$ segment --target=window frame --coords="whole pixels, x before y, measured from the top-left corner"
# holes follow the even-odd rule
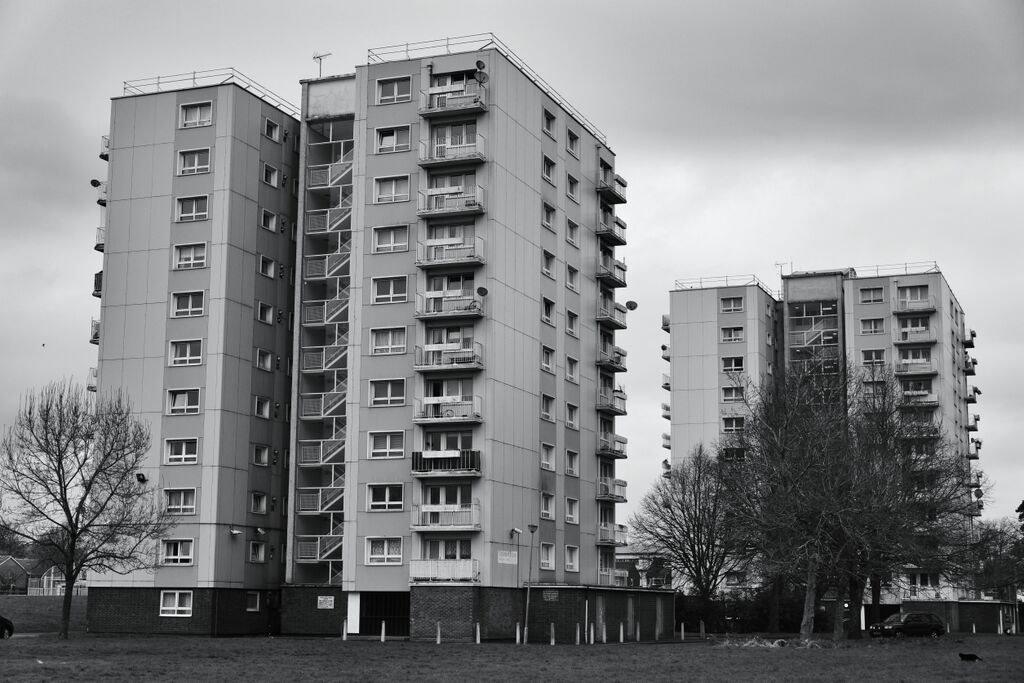
[[[184,388],[170,388],[166,390],[166,410],[165,415],[171,416],[192,415],[199,415],[202,411],[202,400],[201,396],[202,390],[200,387],[186,387]],[[174,412],[173,403],[173,396],[178,393],[186,393],[196,391],[197,401],[193,410],[192,404],[187,404],[184,409]]]
[[[555,447],[553,443],[543,442],[540,445],[539,456],[540,454],[540,468],[546,470],[555,471]]]
[[[555,405],[555,397],[547,394],[540,394],[540,419],[551,422],[555,421],[554,411]],[[547,411],[545,411],[545,403],[547,400],[550,404]]]
[[[276,143],[281,143],[282,131],[281,124],[266,116],[263,117],[264,123],[262,132],[262,136]],[[273,129],[269,128],[273,125]],[[272,130],[272,132],[268,132],[268,130]]]
[[[204,101],[198,101],[179,104],[179,112],[178,129],[186,129],[210,126],[213,124],[213,100],[206,100]],[[209,115],[209,119],[205,119],[199,118],[197,123],[191,125],[187,125],[186,109],[199,106],[201,114],[201,107],[208,104],[210,109]]]
[[[412,101],[412,75],[393,76],[375,79],[375,88],[374,92],[375,98],[375,106],[380,106],[410,102]],[[409,92],[407,96],[399,95],[397,86],[395,89],[395,95],[387,101],[383,100],[381,88],[382,84],[392,82],[396,83],[406,79],[409,83]]]
[[[267,542],[260,540],[249,540],[248,545],[247,562],[253,564],[265,564],[267,561]]]
[[[745,421],[743,416],[723,416],[722,421],[722,433],[729,434],[736,434],[744,432]]]
[[[554,543],[548,542],[541,542],[539,545],[538,557],[539,569],[544,570],[555,570],[554,551]],[[547,554],[549,558],[547,563],[545,565],[545,554]]]
[[[579,331],[578,327],[579,321],[579,315],[573,311],[567,309],[566,314],[566,333],[577,338],[579,337]]]
[[[722,393],[721,402],[726,403],[742,403],[745,399],[745,387],[741,386],[726,386],[722,388]]]
[[[404,430],[379,430],[367,432],[367,460],[388,460],[401,459],[405,457],[406,439],[406,435]],[[374,435],[385,435],[387,438],[387,448],[382,451],[375,451],[374,446]],[[396,452],[391,437],[400,433],[402,442],[400,454],[396,455],[390,455]],[[382,452],[387,455],[374,455],[375,452]]]
[[[399,482],[391,483],[366,483],[366,512],[401,512],[405,510],[405,487],[403,483]],[[383,488],[385,492],[385,499],[382,503],[378,503],[379,507],[374,507],[375,504],[372,499],[373,488]],[[400,499],[397,501],[392,500],[391,493],[396,489],[400,492]]]
[[[566,356],[565,373],[565,377],[566,381],[578,384],[579,382],[579,360],[576,358],[567,354]]]
[[[263,467],[269,467],[270,463],[270,446],[267,444],[253,443],[251,453],[251,461],[253,465]],[[262,452],[265,456],[262,462],[261,462],[257,454]]]
[[[565,449],[565,475],[570,476],[579,477],[579,451],[571,449]]]
[[[567,172],[566,177],[566,196],[572,201],[578,204],[580,201],[579,193],[580,183],[579,179]]]
[[[164,488],[164,507],[165,511],[168,515],[179,516],[195,516],[197,508],[197,489],[194,487],[184,487],[180,488]],[[171,494],[182,494],[181,504],[172,506],[170,498]],[[186,506],[184,497],[190,491],[192,495],[192,502],[191,506]],[[178,509],[174,512],[172,508]]]
[[[268,420],[270,420],[272,415],[272,402],[270,397],[256,394],[253,394],[253,410],[252,415],[257,418]],[[261,404],[266,408],[265,412],[260,410]]]
[[[260,591],[246,591],[246,612],[261,612],[261,595]],[[250,598],[255,597],[255,606],[253,607],[250,602]]]
[[[173,618],[191,618],[193,610],[193,590],[161,590],[158,616],[162,618],[166,617]],[[165,596],[174,595],[175,597],[174,601],[175,605],[172,609],[164,606]],[[182,607],[180,597],[188,595],[188,607]]]
[[[277,272],[277,263],[273,258],[261,253],[257,255],[257,273],[262,276],[271,279],[275,279]],[[269,264],[269,269],[265,269],[266,264]]]
[[[185,291],[177,291],[171,292],[171,318],[183,318],[200,317],[205,315],[205,302],[206,304],[205,290],[189,290]],[[192,297],[198,294],[202,300],[202,307],[196,308],[193,304],[186,308],[178,308],[178,296],[185,296]]]
[[[175,340],[173,339],[168,341],[168,356],[167,367],[184,367],[204,365],[203,352],[203,339],[185,339]],[[198,356],[187,355],[183,357],[184,362],[179,362],[175,354],[175,349],[176,345],[181,344],[189,345],[195,343],[199,343],[199,352]]]
[[[566,242],[578,249],[579,247],[579,241],[580,227],[579,223],[567,217],[566,218]]]
[[[544,491],[540,491],[540,497],[539,517],[543,520],[554,520],[556,516],[556,509],[555,494]]]
[[[410,234],[409,224],[397,224],[395,225],[372,226],[371,249],[371,254],[385,254],[406,252],[409,250]],[[405,232],[405,239],[404,243],[393,242],[389,248],[383,248],[377,237],[385,231],[395,231],[402,228]]]
[[[199,437],[169,437],[164,439],[164,452],[163,465],[172,466],[198,464],[199,456]],[[172,443],[180,443],[184,445],[194,441],[195,447],[195,455],[189,456],[186,452],[188,448],[183,448],[182,455],[178,456],[172,456]]]
[[[274,372],[274,354],[269,350],[259,347],[255,347],[254,362],[254,366],[259,370],[266,372]],[[269,361],[265,367],[260,361],[265,357]]]
[[[373,177],[373,204],[390,204],[406,202],[411,200],[411,179],[409,174],[396,174],[398,175],[379,176]],[[405,195],[394,192],[389,195],[385,195],[380,192],[382,182],[387,181],[395,181],[405,179],[407,189]],[[392,186],[393,191],[398,188]],[[382,199],[382,197],[389,197],[389,199]]]
[[[557,115],[553,113],[545,107],[542,107],[542,132],[543,132],[553,139],[557,141],[557,132],[556,128],[557,124]]]
[[[726,373],[736,373],[745,372],[745,356],[724,356],[721,360],[721,372]],[[739,361],[738,367],[729,368],[727,363],[732,360],[732,365],[736,366],[738,364],[734,361]]]
[[[255,317],[258,322],[269,325],[274,325],[274,319],[275,307],[261,300],[256,300],[254,308]],[[269,311],[269,320],[265,318],[262,314],[264,310]]]
[[[380,356],[403,355],[408,353],[408,329],[404,326],[397,326],[395,327],[371,327],[369,330],[369,343],[370,355],[375,357]],[[378,332],[391,332],[391,344],[384,346],[376,346],[375,335]],[[395,332],[400,330],[402,334],[402,342],[401,346],[396,345],[393,338]],[[379,349],[386,349],[380,352]]]
[[[280,188],[282,175],[280,169],[266,161],[262,161],[261,181],[265,184],[270,186],[276,189]],[[268,169],[270,172],[269,176],[272,180],[268,180]]]
[[[579,293],[580,270],[571,265],[566,262],[566,288],[570,289],[571,291]]]
[[[542,212],[541,225],[546,228],[554,232],[555,230],[554,224],[557,219],[557,208],[546,202],[542,201]]]
[[[368,407],[394,407],[407,405],[407,385],[406,378],[403,377],[399,378],[389,378],[367,379],[369,392],[367,395],[369,399],[369,403]],[[374,385],[381,383],[388,383],[388,391],[387,402],[381,403],[376,403],[376,399],[374,393]],[[391,392],[391,386],[397,382],[402,382],[402,387],[401,402],[396,402],[396,398]]]
[[[261,207],[260,220],[260,227],[263,229],[276,234],[280,226],[280,217],[277,213]],[[272,218],[268,226],[268,221],[265,220],[268,216]]]
[[[374,154],[389,154],[407,152],[411,150],[411,126],[408,124],[396,124],[396,125],[376,127],[374,130]],[[389,148],[385,148],[381,146],[381,137],[383,133],[388,131],[394,133],[396,144]],[[404,146],[397,144],[398,138],[397,131],[404,129],[407,133],[408,142]]]
[[[404,538],[401,536],[366,536],[364,540],[365,545],[364,566],[401,566],[404,562]],[[381,561],[373,561],[372,548],[372,541],[377,540],[384,542],[384,554],[379,556]],[[397,556],[388,552],[389,541],[397,541],[399,548]]]
[[[205,174],[211,172],[212,162],[212,155],[210,147],[201,147],[197,148],[185,149],[178,150],[178,154],[176,176],[188,176]],[[207,160],[205,166],[197,164],[193,167],[189,167],[184,165],[185,156],[189,154],[194,154],[198,155],[205,151],[207,155]]]
[[[580,158],[580,154],[579,150],[580,144],[580,135],[567,126],[566,131],[566,136],[567,140],[566,145],[566,151],[578,159]]]
[[[542,153],[542,169],[541,178],[553,186],[557,187],[554,175],[557,171],[557,162],[546,155]]]
[[[554,317],[556,313],[555,302],[547,297],[542,297],[541,304],[542,304],[541,311],[541,321],[549,325],[554,326]],[[550,314],[546,314],[545,311],[550,307]]]
[[[196,195],[188,195],[175,198],[175,222],[180,223],[189,223],[209,220],[210,198],[210,194],[198,194]],[[187,214],[182,211],[183,207],[182,202],[192,200],[199,200],[201,199],[205,201],[205,210],[201,213],[197,210]]]
[[[743,343],[745,340],[745,330],[744,326],[731,326],[720,328],[720,343]]]
[[[207,250],[208,244],[205,242],[197,243],[185,243],[172,245],[172,254],[174,258],[172,270],[179,271],[202,269],[207,267]],[[184,262],[181,258],[181,249],[189,249],[193,250],[193,257],[190,261]],[[203,252],[201,262],[194,259],[194,249],[201,246]]]
[[[579,430],[579,406],[566,401],[565,406],[565,425],[566,429]]]
[[[860,318],[860,334],[863,336],[868,336],[881,335],[885,334],[885,330],[886,326],[884,317],[879,317],[875,318]],[[877,327],[872,324],[869,331],[867,323],[881,323]]]
[[[577,573],[580,572],[580,559],[579,546],[567,544],[565,546],[565,572]],[[572,556],[572,560],[570,563],[570,556]]]
[[[392,275],[375,277],[371,277],[371,305],[385,305],[401,303],[407,303],[409,299],[408,275],[403,274],[401,275]],[[378,291],[377,282],[386,281],[392,282],[391,293],[385,296],[389,299],[384,301]],[[393,283],[399,281],[403,282],[405,286],[405,290],[401,295],[401,299],[394,298],[400,295],[395,293]]]
[[[166,567],[193,566],[195,559],[195,539],[192,537],[172,537],[170,538],[162,538],[160,542],[160,567]],[[178,555],[167,555],[167,544],[174,543],[179,544],[178,549]],[[188,554],[181,554],[181,544],[188,544]]]
[[[730,296],[720,297],[720,306],[719,311],[722,313],[737,313],[744,312],[745,306],[744,298],[741,294],[740,296]],[[727,306],[726,301],[731,302],[738,301],[738,308],[734,303]]]
[[[564,520],[566,524],[579,525],[579,499],[567,496],[565,498],[565,511]],[[574,510],[571,515],[571,510]]]
[[[863,287],[859,288],[859,304],[869,304],[884,303],[884,286],[873,287]],[[877,292],[877,298],[869,298],[869,294],[874,292]]]
[[[555,349],[542,344],[541,347],[541,359],[540,366],[542,371],[554,374],[555,370],[554,361],[555,353]],[[546,358],[548,362],[544,362]]]

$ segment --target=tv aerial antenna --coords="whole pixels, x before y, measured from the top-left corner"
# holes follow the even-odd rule
[[[323,59],[332,55],[332,52],[319,53],[314,51],[312,59],[318,63],[318,78],[322,78],[322,65]]]

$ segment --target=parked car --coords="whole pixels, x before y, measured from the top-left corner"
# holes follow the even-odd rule
[[[14,632],[14,625],[10,620],[0,615],[0,639],[10,638]]]
[[[871,624],[869,628],[870,637],[885,637],[928,636],[936,638],[946,633],[946,629],[942,620],[934,614],[923,612],[906,612],[892,615],[882,622]]]

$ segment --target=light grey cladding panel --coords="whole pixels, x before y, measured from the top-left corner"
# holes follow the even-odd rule
[[[356,89],[355,76],[326,81],[308,83],[307,90],[306,117],[312,119],[329,116],[333,117],[356,112]]]

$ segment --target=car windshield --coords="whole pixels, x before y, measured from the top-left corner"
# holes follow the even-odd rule
[[[889,624],[893,624],[900,623],[903,617],[902,614],[897,613],[889,616],[883,623]]]

